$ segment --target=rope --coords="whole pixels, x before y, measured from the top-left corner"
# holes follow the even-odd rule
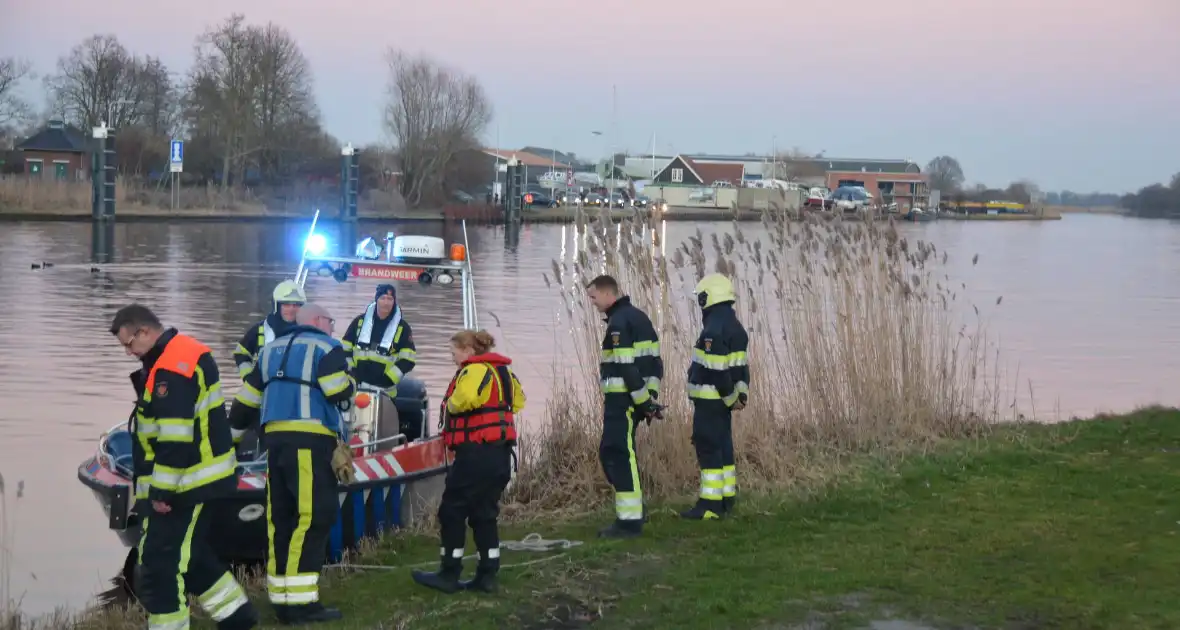
[[[582,541],[563,539],[546,539],[537,533],[531,533],[518,541],[501,541],[500,550],[519,552],[537,552],[542,553],[569,549],[583,545]],[[375,570],[390,571],[407,569],[435,564],[437,559],[418,563],[395,566],[344,563],[325,565],[325,569],[331,568],[345,570]],[[519,567],[548,561],[568,555],[564,551],[542,558],[511,564],[503,564],[500,568]],[[463,560],[478,558],[478,553],[464,555]]]

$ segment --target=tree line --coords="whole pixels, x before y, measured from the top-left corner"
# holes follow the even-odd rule
[[[1180,218],[1180,173],[1176,173],[1172,177],[1168,185],[1157,183],[1142,188],[1137,192],[1124,195],[1120,201],[1120,205],[1134,215],[1147,218]]]
[[[87,132],[103,121],[115,129],[122,174],[143,178],[168,172],[170,138],[185,139],[185,180],[222,187],[267,185],[282,187],[295,180],[334,179],[339,175],[341,143],[323,128],[309,63],[293,36],[277,23],[251,24],[239,13],[205,29],[194,41],[192,65],[182,72],[168,67],[158,57],[129,50],[112,34],[97,34],[80,42],[59,59],[51,72],[37,78],[28,62],[18,58],[0,58],[0,138],[7,147],[39,130],[49,119],[59,119]],[[390,49],[387,54],[386,98],[379,106],[390,144],[361,147],[362,184],[371,186],[393,181],[408,203],[416,205],[441,202],[463,171],[456,156],[480,146],[478,139],[492,119],[492,105],[476,78],[428,58]],[[45,92],[47,108],[39,113],[21,95],[21,85],[39,80]]]

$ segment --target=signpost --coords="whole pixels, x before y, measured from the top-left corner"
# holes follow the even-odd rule
[[[179,179],[180,175],[183,171],[183,141],[177,140],[172,140],[170,148],[170,164],[171,192],[172,209],[177,209],[179,205],[179,193],[180,195]]]

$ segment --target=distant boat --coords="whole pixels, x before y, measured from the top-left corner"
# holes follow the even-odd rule
[[[920,208],[916,207],[901,216],[901,219],[905,221],[916,222],[926,222],[933,221],[938,219],[938,215],[936,211],[925,211]]]

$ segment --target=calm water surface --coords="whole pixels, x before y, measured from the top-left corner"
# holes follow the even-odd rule
[[[99,433],[126,418],[133,397],[126,375],[137,367],[105,330],[115,310],[133,300],[150,304],[165,321],[213,346],[226,374],[235,375],[229,354],[244,329],[268,312],[273,284],[292,272],[305,226],[119,224],[111,234],[93,234],[89,224],[0,223],[0,471],[11,489],[19,478],[26,482],[26,496],[16,505],[13,589],[31,612],[43,612],[59,605],[82,605],[121,565],[124,555],[91,494],[76,479],[76,466],[93,451]],[[1180,224],[1104,216],[1069,216],[1058,222],[1009,223],[943,222],[903,226],[902,230],[952,252],[951,275],[968,283],[968,295],[981,307],[989,332],[999,340],[1010,376],[1019,370],[1024,409],[1031,406],[1026,389],[1031,380],[1037,418],[1067,417],[1155,402],[1180,404],[1175,386],[1180,369]],[[477,273],[481,317],[515,361],[532,403],[544,399],[557,343],[558,298],[541,277],[561,251],[561,226],[525,227],[515,247],[507,247],[502,228],[472,229],[472,256]],[[420,360],[415,373],[438,392],[452,373],[444,339],[462,324],[457,290],[401,286],[401,302],[415,330]],[[373,285],[319,279],[310,290],[343,323],[371,301]],[[671,224],[666,228],[670,247],[696,231],[730,231],[731,224]],[[92,240],[113,242],[113,261],[91,273]],[[455,229],[429,225],[412,231],[459,239]],[[55,262],[50,270],[30,270],[30,262]]]

